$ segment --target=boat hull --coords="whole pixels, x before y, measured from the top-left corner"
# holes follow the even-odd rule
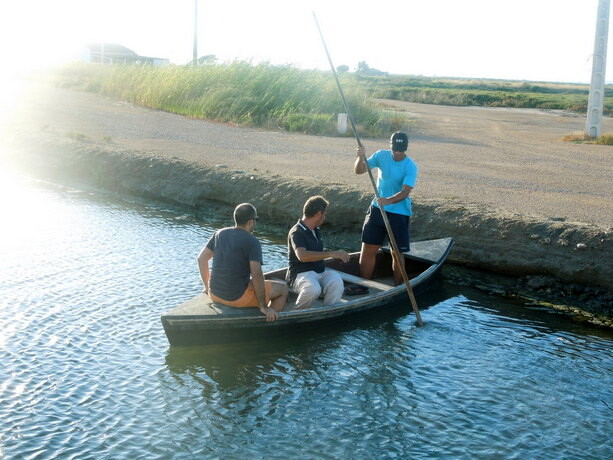
[[[318,301],[312,308],[301,310],[293,310],[291,305],[280,313],[277,321],[267,322],[257,308],[234,308],[214,303],[203,293],[187,301],[163,315],[161,320],[170,344],[174,346],[223,343],[252,340],[267,337],[293,334],[302,329],[312,329],[317,326],[344,320],[350,315],[354,315],[381,308],[401,302],[407,298],[406,285],[393,286],[391,275],[391,262],[389,250],[383,250],[378,254],[377,269],[373,281],[357,278],[359,253],[352,253],[348,263],[330,259],[326,261],[326,268],[337,270],[348,284],[352,281],[368,283],[370,293],[356,296],[344,296],[339,303],[325,307]],[[414,293],[418,295],[429,288],[434,281],[453,245],[452,238],[413,243],[410,253],[405,253],[405,263]],[[284,279],[286,269],[266,273],[266,279]]]

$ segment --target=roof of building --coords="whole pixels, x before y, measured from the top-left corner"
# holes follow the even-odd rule
[[[138,56],[136,52],[124,46],[119,44],[103,43],[92,43],[85,46],[93,53],[100,53],[104,52],[105,55],[125,56],[136,57]]]

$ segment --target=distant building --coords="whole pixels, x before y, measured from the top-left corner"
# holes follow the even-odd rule
[[[151,65],[157,67],[168,65],[170,63],[169,59],[143,56],[138,55],[136,52],[124,46],[117,44],[99,43],[87,44],[81,58],[86,62],[113,64]]]

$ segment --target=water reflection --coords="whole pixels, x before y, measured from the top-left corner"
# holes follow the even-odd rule
[[[166,356],[166,364],[170,372],[192,374],[196,372],[204,372],[213,380],[223,386],[223,381],[217,381],[216,377],[222,372],[242,371],[244,364],[255,361],[261,364],[265,362],[274,362],[279,357],[297,354],[301,362],[310,359],[319,352],[332,350],[340,345],[346,336],[375,330],[385,334],[382,340],[389,344],[409,340],[413,330],[417,327],[408,298],[379,311],[369,311],[331,323],[321,324],[311,324],[301,329],[293,329],[284,335],[273,336],[264,341],[248,341],[240,343],[187,347],[169,347]],[[434,289],[420,297],[420,309],[424,311],[449,297],[443,282],[434,282]],[[404,320],[400,329],[399,318]],[[225,382],[238,379],[221,379]]]
[[[170,348],[166,356],[166,365],[180,387],[200,388],[204,404],[224,417],[207,422],[210,431],[228,431],[227,421],[231,418],[233,427],[263,427],[273,425],[285,432],[299,432],[320,440],[332,457],[346,453],[350,445],[363,450],[366,458],[375,457],[380,445],[386,445],[388,455],[469,458],[492,454],[504,458],[516,455],[554,458],[579,452],[575,446],[561,441],[569,437],[577,441],[575,415],[586,411],[592,415],[589,432],[594,443],[583,454],[588,457],[611,451],[607,446],[611,396],[602,392],[612,381],[611,339],[581,337],[562,329],[556,331],[540,319],[523,321],[503,315],[482,296],[480,303],[457,292],[455,297],[440,300],[424,312],[425,327],[419,329],[407,313],[392,309],[383,319],[372,318],[313,334],[262,343],[207,347]],[[234,431],[226,434],[235,442],[250,442],[265,450],[261,443]],[[300,449],[300,442],[285,444],[289,450]],[[501,308],[506,312],[513,304],[509,302]]]

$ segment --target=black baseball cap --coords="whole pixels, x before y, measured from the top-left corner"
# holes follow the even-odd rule
[[[404,152],[408,149],[408,143],[409,139],[407,134],[403,132],[396,132],[392,134],[390,141],[393,151]]]

